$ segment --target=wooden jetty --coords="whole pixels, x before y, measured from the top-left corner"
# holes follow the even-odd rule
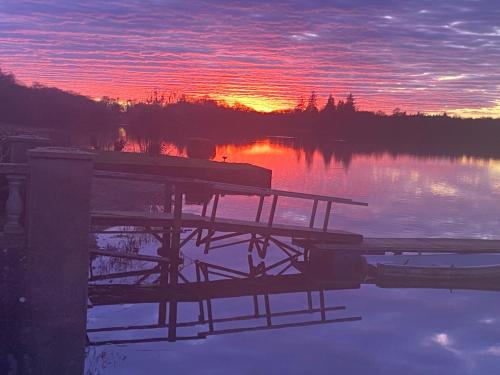
[[[208,217],[194,214],[182,214],[180,224],[181,228],[192,228],[217,232],[230,233],[241,235],[246,234],[250,234],[266,236],[275,236],[306,239],[322,240],[328,242],[360,244],[363,239],[361,235],[347,231],[337,230],[329,230],[323,231],[323,229],[304,227],[293,225],[274,224],[270,226],[266,223],[254,222],[242,220],[223,218],[216,218],[212,220]],[[174,221],[174,215],[166,213],[134,212],[112,211],[94,211],[92,214],[92,224],[104,226],[132,225],[150,227],[164,227],[171,226]]]
[[[94,167],[98,170],[166,176],[182,178],[187,178],[200,179],[209,181],[228,182],[236,183],[240,185],[268,188],[271,186],[271,181],[272,171],[268,169],[245,163],[230,163],[165,155],[156,157],[149,156],[144,154],[136,153],[105,151],[96,155]]]
[[[95,171],[94,178],[151,181],[165,184],[165,201],[161,212],[136,212],[92,211],[91,222],[96,233],[110,226],[134,226],[152,234],[161,244],[158,258],[140,259],[157,264],[152,268],[113,273],[106,275],[91,275],[89,290],[93,305],[127,301],[131,303],[157,302],[159,306],[158,324],[168,328],[167,339],[171,341],[179,339],[177,332],[177,306],[179,302],[209,300],[213,298],[225,298],[241,294],[264,295],[266,300],[269,293],[281,293],[307,291],[308,303],[312,305],[311,288],[316,287],[322,297],[324,290],[339,288],[341,284],[333,284],[304,278],[304,274],[284,275],[286,271],[299,263],[299,258],[304,255],[291,244],[291,239],[298,238],[327,242],[356,244],[362,242],[363,237],[358,234],[329,228],[334,204],[345,204],[357,206],[367,206],[351,199],[208,181],[104,171]],[[260,257],[264,259],[271,244],[284,253],[284,258],[266,266],[262,264],[255,266],[249,255],[249,271],[245,272],[220,265],[213,265],[197,262],[196,281],[190,280],[182,270],[181,250],[192,238],[206,253],[217,248],[246,243],[249,254],[255,249]],[[274,222],[280,197],[307,200],[311,202],[311,216],[306,226],[288,225]],[[254,220],[220,217],[218,211],[220,200],[227,195],[256,196],[256,212]],[[183,213],[184,199],[194,190],[205,192],[209,198],[203,202],[201,214]],[[131,277],[136,279],[136,285],[101,285],[103,281],[123,280]],[[320,204],[324,209],[320,226],[315,226]],[[351,281],[342,283],[343,288],[359,287],[359,283]],[[92,256],[113,256],[100,250],[94,250]],[[209,273],[224,279],[207,282]],[[269,216],[263,217],[266,200],[269,205]],[[153,285],[142,285],[152,277],[154,278]],[[323,311],[321,321],[327,321]],[[211,328],[208,334],[215,334]],[[159,261],[168,258],[169,262]],[[234,238],[234,242],[226,242]],[[267,314],[268,321],[271,315]]]
[[[341,244],[323,243],[319,241],[301,239],[297,239],[292,242],[296,245],[311,251],[324,252],[343,252],[347,251],[354,254],[365,255],[382,255],[388,253],[393,253],[397,254],[406,253],[449,253],[464,254],[487,253],[500,253],[500,240],[468,239],[446,238],[364,238],[362,242],[354,245],[350,244]]]
[[[158,257],[135,258],[155,265],[150,268],[90,276],[89,295],[93,305],[129,303],[158,303],[158,327],[168,327],[168,335],[160,340],[174,341],[182,338],[176,331],[181,325],[177,320],[177,305],[184,302],[198,302],[201,316],[206,308],[210,317],[201,319],[202,324],[208,322],[210,330],[200,335],[216,334],[210,304],[212,299],[252,295],[254,306],[258,306],[257,296],[264,296],[268,309],[270,294],[306,292],[308,301],[308,311],[312,311],[312,292],[317,291],[323,301],[325,291],[343,289],[356,289],[363,283],[372,283],[382,287],[466,288],[484,290],[497,290],[493,281],[485,285],[484,280],[474,279],[446,278],[442,280],[428,279],[425,283],[414,278],[391,278],[373,272],[373,266],[367,265],[363,255],[394,253],[500,253],[500,241],[467,239],[405,238],[364,238],[361,234],[329,228],[336,203],[363,207],[368,204],[350,199],[223,183],[190,178],[177,178],[106,171],[95,171],[94,178],[150,181],[165,184],[165,201],[162,212],[92,211],[91,220],[95,233],[112,226],[135,227],[156,237],[161,244]],[[234,269],[221,264],[212,264],[196,261],[196,280],[182,269],[181,249],[191,240],[206,253],[217,248],[248,243],[248,270]],[[275,222],[278,201],[283,197],[305,200],[311,202],[311,214],[306,225],[286,225]],[[228,195],[256,196],[255,220],[221,217],[217,211],[221,200]],[[183,212],[184,202],[192,191],[202,191],[205,197],[200,214]],[[270,264],[264,264],[270,244],[281,252],[284,256]],[[93,256],[114,256],[112,254],[93,249]],[[253,258],[253,249],[263,261],[255,266]],[[322,301],[320,307],[323,322],[327,321]],[[241,329],[229,329],[223,333],[241,332]],[[266,320],[271,321],[272,313],[266,310]],[[214,275],[219,279],[209,280],[208,275]],[[264,218],[263,211],[270,212]],[[320,210],[324,216],[318,219]],[[268,210],[263,209],[267,202]]]

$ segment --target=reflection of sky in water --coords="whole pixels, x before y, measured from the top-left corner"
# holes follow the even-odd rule
[[[347,310],[327,313],[329,318],[361,316],[362,321],[209,337],[205,340],[182,342],[99,347],[117,360],[110,360],[101,373],[132,374],[142,373],[259,374],[329,374],[335,372],[342,374],[496,374],[500,365],[500,297],[493,292],[403,289],[384,289],[364,285],[359,290],[326,291],[326,305],[345,305]],[[336,205],[331,225],[373,236],[415,236],[499,238],[498,225],[500,186],[500,162],[496,161],[421,159],[383,155],[377,157],[354,156],[347,171],[334,163],[326,166],[318,153],[313,155],[311,164],[307,167],[304,155],[292,149],[264,143],[253,147],[218,147],[217,159],[226,154],[232,162],[249,162],[273,169],[273,187],[329,195],[345,196],[370,203],[368,207]],[[90,310],[89,320],[93,326],[154,323],[156,317],[156,307],[149,305],[98,307]],[[278,221],[299,223],[309,221],[310,202],[297,200],[284,200],[278,206]],[[221,200],[221,215],[251,218],[255,214],[256,198],[227,197]],[[480,257],[438,256],[424,258],[410,257],[411,264],[469,264],[500,263],[495,256],[485,255]],[[252,313],[250,296],[229,300],[216,300],[213,304],[215,317],[221,317],[236,313]],[[271,296],[272,311],[306,308],[306,293]],[[238,267],[246,264],[246,246],[235,249],[216,250],[206,258],[214,262],[224,259],[226,264]],[[184,304],[181,308],[183,320],[195,318],[196,304]],[[191,246],[186,251],[189,256],[198,256],[199,252]],[[155,246],[151,243],[143,252],[153,252]],[[166,332],[156,331],[150,336],[161,336]],[[133,337],[130,332],[119,338]],[[202,325],[199,331],[206,331],[208,327]],[[319,304],[316,292],[315,305]]]

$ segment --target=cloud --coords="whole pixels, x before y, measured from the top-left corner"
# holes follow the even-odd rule
[[[14,72],[23,82],[37,81],[94,96],[144,98],[153,87],[168,91],[181,91],[189,95],[247,96],[270,97],[281,103],[292,103],[314,90],[323,98],[332,92],[336,96],[343,96],[352,90],[362,108],[390,112],[396,106],[408,111],[436,112],[480,108],[483,115],[497,115],[487,110],[499,96],[500,69],[497,62],[500,51],[499,27],[500,9],[489,1],[403,1],[395,3],[384,0],[351,2],[341,1],[228,1],[107,1],[70,2],[55,0],[4,0],[0,5],[0,60],[2,69]],[[482,90],[471,96],[469,90]]]

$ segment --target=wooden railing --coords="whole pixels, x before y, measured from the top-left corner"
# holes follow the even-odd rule
[[[165,185],[165,198],[164,211],[170,214],[175,206],[181,214],[182,210],[182,195],[189,191],[189,187],[197,186],[202,191],[209,193],[209,197],[213,197],[213,202],[211,206],[211,212],[207,212],[210,199],[204,200],[201,212],[201,217],[207,217],[210,222],[215,222],[220,198],[225,195],[235,195],[258,196],[259,200],[254,221],[256,223],[261,223],[265,197],[272,197],[269,216],[264,224],[269,227],[273,227],[279,198],[284,197],[308,200],[312,201],[312,209],[309,221],[309,228],[314,228],[319,204],[323,202],[326,204],[321,230],[327,233],[332,211],[333,203],[363,206],[367,206],[367,203],[361,202],[346,198],[265,188],[239,185],[195,179],[167,177],[154,175],[118,172],[95,170],[94,177],[101,178],[160,183]],[[210,248],[210,244],[213,240],[233,237],[238,234],[229,234],[215,238],[213,230],[208,230],[208,234],[202,239],[202,230],[197,230],[197,245],[204,244],[206,254]],[[266,237],[262,247],[258,245],[257,237],[254,233],[249,243],[249,252],[256,246],[259,253],[265,254],[271,238]]]

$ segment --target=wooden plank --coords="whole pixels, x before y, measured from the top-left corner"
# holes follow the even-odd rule
[[[172,213],[160,212],[132,211],[93,211],[91,214],[91,224],[97,226],[117,226],[121,225],[128,226],[167,227],[172,225],[174,217]],[[192,228],[195,227],[200,223],[200,220],[204,220],[200,215],[190,214],[182,214],[183,226]]]
[[[218,218],[215,222],[211,223],[206,222],[201,224],[206,228],[222,232],[234,232],[259,234],[263,236],[280,236],[293,238],[312,239],[335,242],[356,244],[361,243],[363,239],[362,235],[346,231],[336,230],[330,230],[323,233],[322,229],[283,224],[273,224],[271,228],[265,223],[258,223],[241,220]]]
[[[160,176],[152,174],[129,173],[123,172],[101,171],[97,170],[94,173],[94,177],[101,178],[142,181],[147,182],[156,182],[160,183],[167,182],[177,185],[194,186],[198,185],[206,187],[216,193],[242,195],[251,195],[266,196],[275,195],[293,198],[315,200],[336,203],[363,206],[368,206],[368,203],[352,200],[354,199],[333,196],[329,196],[299,192],[289,191],[245,185],[243,184],[221,183],[195,178],[188,178],[164,176]]]
[[[314,226],[316,214],[318,206],[318,201],[316,198],[314,201],[312,210],[310,220],[309,227],[313,228]]]
[[[134,173],[183,178],[194,178],[220,182],[236,182],[244,185],[264,187],[271,187],[272,170],[246,163],[237,163],[221,162],[209,160],[165,155],[154,157],[138,153],[104,151],[98,153],[95,160],[95,169],[99,170],[110,171],[121,173]]]
[[[299,239],[293,241],[294,244],[311,250],[338,251],[348,251],[363,254],[382,254],[386,252],[401,253],[399,252],[422,253],[457,253],[461,254],[480,253],[500,253],[500,240],[468,239],[446,238],[364,238],[363,242],[355,245],[347,244],[327,244],[314,241]]]
[[[256,195],[278,195],[278,196],[294,198],[316,200],[337,203],[364,206],[368,206],[368,203],[356,201],[349,198],[346,198],[305,193],[266,188],[261,188],[236,185],[225,183],[215,183],[211,186],[216,190],[219,190],[228,194],[233,193]]]
[[[89,282],[106,280],[118,278],[125,278],[135,276],[139,276],[150,275],[154,273],[159,273],[160,269],[156,265],[154,268],[148,269],[128,271],[106,274],[94,275],[88,278]]]
[[[258,234],[264,236],[280,236],[293,238],[310,239],[328,242],[332,242],[358,244],[363,241],[363,237],[359,234],[338,230],[329,230],[325,232],[322,229],[291,225],[281,224],[274,224],[268,227],[268,223],[261,223],[250,221],[222,218],[217,218],[213,221],[208,218],[193,214],[182,214],[182,228],[199,228],[213,231],[224,232],[236,232],[244,234]],[[93,225],[131,225],[155,227],[172,225],[173,221],[173,215],[166,213],[134,212],[117,211],[94,211],[91,216]]]
[[[152,256],[140,254],[130,254],[122,253],[114,251],[110,251],[98,249],[91,249],[90,252],[93,255],[121,258],[135,260],[140,260],[161,263],[166,263],[170,262],[170,258],[164,257]]]

